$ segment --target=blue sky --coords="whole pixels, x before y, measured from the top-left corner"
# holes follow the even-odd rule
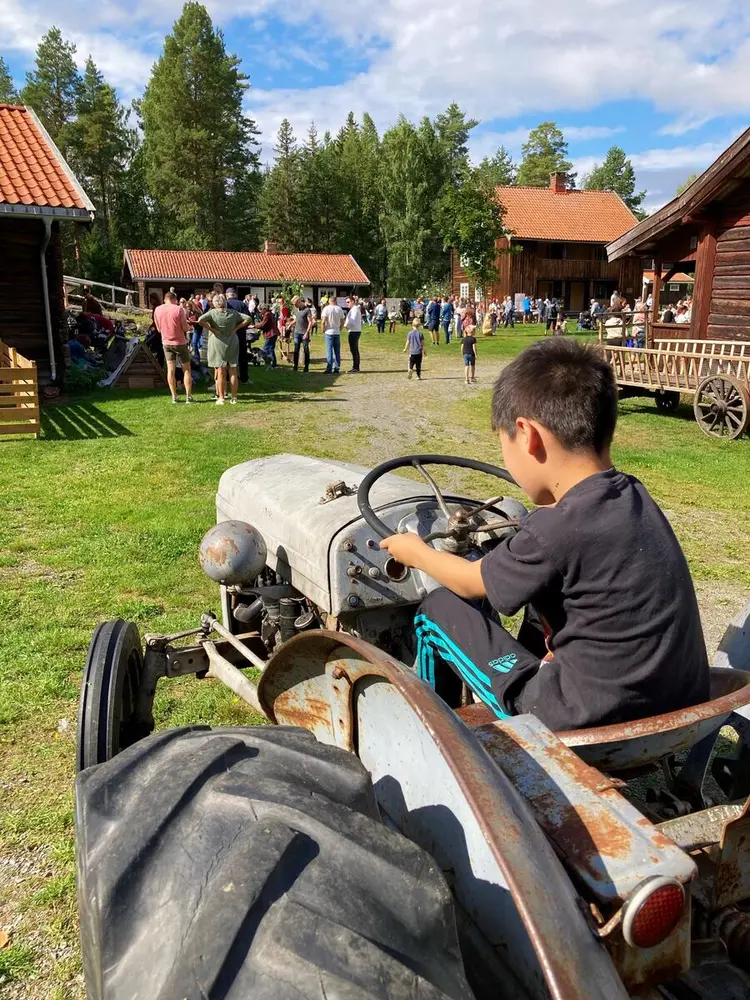
[[[676,186],[691,173],[703,170],[750,122],[750,4],[745,0],[479,0],[273,0],[213,0],[206,5],[225,33],[227,47],[239,55],[252,84],[246,106],[261,126],[266,157],[281,119],[288,116],[300,135],[314,118],[320,131],[338,128],[349,110],[370,112],[382,130],[403,114],[412,119],[437,113],[454,100],[482,123],[472,134],[471,152],[476,161],[502,143],[517,155],[529,129],[544,120],[554,120],[564,128],[579,176],[602,158],[611,144],[621,145],[632,159],[650,209],[672,198]],[[177,0],[24,0],[0,0],[0,51],[20,81],[31,66],[38,38],[53,23],[77,45],[81,63],[89,53],[127,101],[141,92],[164,37],[182,8]]]

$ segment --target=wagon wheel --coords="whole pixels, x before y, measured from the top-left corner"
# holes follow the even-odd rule
[[[744,384],[732,376],[724,374],[715,374],[706,378],[700,383],[694,399],[694,414],[699,426],[707,435],[719,438],[736,439],[744,433],[750,421],[750,394]]]
[[[153,721],[149,724],[137,723],[135,719],[136,700],[143,678],[143,658],[138,630],[135,624],[118,619],[100,624],[92,638],[84,670],[79,706],[77,741],[77,771],[110,759],[121,751],[149,734],[153,729]]]
[[[659,389],[654,392],[656,408],[661,412],[673,412],[678,408],[680,400],[680,393],[676,391],[664,390]]]

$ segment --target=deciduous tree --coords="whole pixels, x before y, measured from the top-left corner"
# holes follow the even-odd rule
[[[494,186],[488,187],[481,176],[474,172],[462,185],[448,188],[440,203],[438,215],[445,246],[453,248],[458,253],[467,272],[474,283],[486,290],[497,276],[497,255],[496,242],[504,233],[502,209],[494,197]]]

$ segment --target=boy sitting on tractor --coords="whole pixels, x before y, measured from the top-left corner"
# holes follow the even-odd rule
[[[517,532],[476,562],[432,548],[413,533],[397,534],[380,543],[400,563],[422,570],[442,585],[424,600],[416,618],[419,673],[452,708],[460,704],[462,681],[499,717],[531,712],[556,731],[635,720],[699,703],[709,698],[709,669],[695,594],[685,557],[666,517],[638,480],[614,468],[609,454],[617,418],[617,389],[611,368],[595,348],[556,338],[531,345],[503,370],[492,391],[492,428],[499,435],[505,466],[537,507],[524,518]],[[508,616],[527,608],[517,640],[502,626],[493,612]]]

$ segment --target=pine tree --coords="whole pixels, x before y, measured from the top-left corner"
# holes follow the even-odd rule
[[[19,99],[11,73],[4,59],[0,55],[0,103],[17,104]]]
[[[437,115],[434,122],[434,126],[442,148],[445,159],[444,166],[446,173],[445,179],[455,184],[468,175],[469,170],[468,149],[468,140],[471,130],[479,124],[477,120],[467,119],[465,114],[458,104],[454,102],[442,113]]]
[[[277,142],[274,149],[276,155],[274,164],[264,181],[261,199],[261,216],[265,236],[277,243],[280,250],[289,252],[298,250],[300,243],[299,181],[300,173],[300,154],[291,124],[288,120],[284,119],[281,123],[277,136]]]
[[[491,189],[497,186],[509,186],[515,183],[517,168],[513,161],[510,153],[501,145],[493,156],[483,158],[475,172],[475,176],[479,183]]]
[[[239,58],[226,52],[223,36],[214,26],[204,5],[188,1],[165,41],[163,53],[155,65],[140,106],[142,119],[144,167],[148,190],[166,227],[162,237],[176,246],[238,249],[247,245],[249,237],[245,227],[249,209],[247,174],[258,170],[257,129],[254,122],[242,113],[242,99],[248,85],[246,76],[239,69]]]
[[[322,148],[315,123],[311,123],[304,145],[300,151],[299,160],[299,171],[297,183],[297,195],[299,203],[305,209],[300,213],[298,232],[298,246],[301,251],[312,252],[323,247],[322,219],[324,211],[322,187]]]
[[[113,230],[116,226],[115,217],[118,212],[118,199],[135,139],[127,124],[127,112],[118,99],[114,88],[107,84],[90,56],[86,63],[77,101],[77,119],[69,127],[68,133],[71,161],[85,189],[94,202],[97,210],[96,233],[99,238],[96,243],[103,256],[109,256],[115,268],[121,255],[121,248],[113,245]]]
[[[636,183],[635,172],[630,160],[626,158],[625,152],[619,146],[612,146],[601,165],[595,165],[591,172],[584,179],[584,189],[610,191],[618,194],[629,208],[635,213],[639,211],[646,195],[646,191],[635,192]]]
[[[526,142],[522,147],[522,161],[518,170],[517,183],[522,186],[545,187],[549,186],[550,174],[554,172],[566,173],[569,186],[575,186],[575,175],[570,173],[573,164],[567,159],[568,146],[562,132],[554,122],[544,122],[531,131]]]
[[[52,27],[41,40],[36,51],[34,71],[26,74],[26,83],[20,94],[21,102],[32,107],[56,144],[65,155],[67,151],[69,128],[75,118],[81,82],[74,58],[76,46],[64,40],[58,27]]]
[[[440,255],[435,256],[434,247],[439,237],[436,218],[436,184],[440,179],[439,172],[436,179],[436,164],[446,151],[431,124],[426,129],[423,121],[419,131],[401,115],[397,124],[384,134],[382,144],[381,190],[382,194],[382,225],[387,251],[387,272],[384,290],[390,295],[411,295],[425,284],[441,279],[445,276],[447,256],[441,247]]]

